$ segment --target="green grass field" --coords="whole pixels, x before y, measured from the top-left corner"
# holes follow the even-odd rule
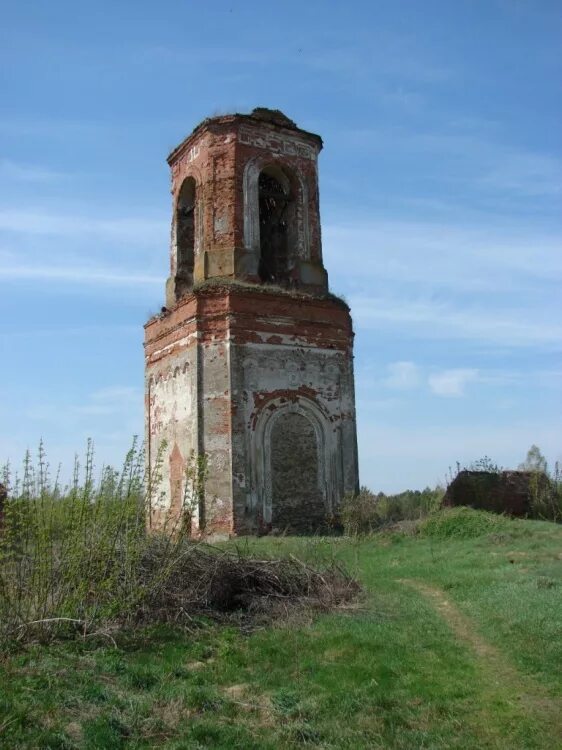
[[[107,639],[60,642],[46,646],[30,645],[4,655],[0,663],[0,748],[260,748],[380,748],[477,749],[562,748],[562,527],[544,522],[511,520],[470,511],[441,513],[422,522],[420,534],[388,533],[361,540],[269,538],[239,542],[264,554],[296,554],[309,561],[336,557],[359,576],[365,589],[362,600],[349,609],[313,617],[303,613],[247,634],[234,626],[206,625],[191,632],[162,626],[117,636],[117,649]]]

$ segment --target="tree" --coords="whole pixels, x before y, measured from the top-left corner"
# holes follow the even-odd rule
[[[528,451],[525,461],[518,466],[518,470],[543,472],[547,473],[547,462],[540,449],[537,445],[533,444]]]

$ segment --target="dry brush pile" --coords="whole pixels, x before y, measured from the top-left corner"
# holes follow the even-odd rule
[[[231,613],[241,613],[260,616],[278,613],[280,609],[301,605],[327,610],[349,602],[359,593],[359,583],[335,562],[320,568],[310,566],[293,556],[277,559],[259,558],[250,554],[216,548],[202,543],[196,544],[187,542],[164,580],[146,595],[136,612],[136,617],[140,619],[157,617],[161,621],[201,614],[220,616]],[[161,555],[158,548],[167,543],[154,537],[141,564],[141,576],[146,580],[154,580],[158,575]]]

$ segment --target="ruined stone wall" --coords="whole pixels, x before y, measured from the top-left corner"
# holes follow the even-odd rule
[[[352,329],[348,311],[339,303],[328,300],[249,294],[235,296],[231,302],[230,338],[233,405],[232,433],[234,524],[238,534],[270,529],[285,524],[292,530],[309,531],[320,526],[334,512],[345,493],[356,490],[358,482],[352,359]],[[300,496],[280,493],[280,451],[286,456],[286,471],[293,477],[291,487],[301,486]],[[316,461],[311,460],[311,428],[316,446]],[[292,453],[286,438],[290,435],[296,450]],[[300,423],[303,434],[299,439],[294,430]]]
[[[286,526],[295,531],[313,531],[335,510],[344,493],[355,490],[358,484],[352,361],[352,333],[349,312],[343,304],[332,300],[228,287],[198,291],[171,312],[147,325],[147,440],[152,461],[163,438],[168,442],[162,481],[163,507],[175,511],[179,501],[174,489],[182,466],[192,450],[209,455],[209,475],[204,506],[198,517],[207,532],[246,533]]]
[[[231,409],[226,298],[190,295],[172,311],[149,322],[146,327],[145,355],[146,363],[146,440],[149,465],[153,473],[164,442],[157,493],[159,500],[153,519],[154,526],[179,517],[185,484],[185,471],[191,456],[193,468],[197,455],[207,455],[209,459],[205,504],[194,509],[193,530],[196,534],[200,528],[230,532],[232,525],[231,438]]]
[[[195,327],[195,306],[191,304],[162,320],[156,319],[147,325],[145,385],[145,441],[148,465],[153,473],[160,473],[160,479],[153,495],[151,524],[158,528],[168,517],[179,518],[184,492],[184,478],[186,466],[191,454],[198,451],[197,379],[197,339]],[[194,520],[197,526],[199,520],[197,515]]]
[[[231,422],[231,394],[229,364],[229,342],[225,340],[203,341],[200,346],[200,367],[199,394],[201,414],[201,450],[208,458],[208,477],[205,490],[204,524],[207,532],[217,531],[231,533],[233,529],[232,509]]]

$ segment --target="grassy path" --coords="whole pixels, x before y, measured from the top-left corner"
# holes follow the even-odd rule
[[[497,693],[498,684],[507,685],[512,695],[512,700],[522,712],[537,720],[547,728],[553,740],[553,747],[562,747],[562,701],[549,694],[542,685],[528,675],[523,675],[499,650],[480,635],[475,624],[455,606],[440,588],[414,579],[400,579],[400,582],[414,588],[428,599],[447,623],[458,639],[471,647],[480,663],[479,668],[486,677],[487,690],[491,695]]]

